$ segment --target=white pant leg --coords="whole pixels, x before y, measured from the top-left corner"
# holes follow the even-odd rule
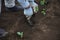
[[[26,8],[30,5],[28,0],[17,0],[24,9],[24,15],[27,16],[32,16],[33,15],[33,11],[31,7],[27,9],[24,8]]]
[[[5,2],[5,6],[11,8],[9,7],[14,7],[15,5],[15,0],[4,0]]]
[[[1,0],[0,1],[0,14],[1,12]]]
[[[33,9],[31,7],[27,9],[24,9],[24,15],[27,16],[31,17],[33,14]]]

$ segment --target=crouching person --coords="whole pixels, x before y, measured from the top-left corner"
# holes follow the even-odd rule
[[[39,6],[33,1],[35,0],[17,0],[24,9],[24,14],[26,17],[29,24],[29,25],[33,25],[32,20],[31,22],[31,18],[33,14],[33,10],[34,8],[34,12],[37,13],[37,11],[35,11],[35,6]]]

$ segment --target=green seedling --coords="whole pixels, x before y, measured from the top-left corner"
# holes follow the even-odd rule
[[[41,0],[40,3],[40,4],[44,6],[45,4],[45,0]]]
[[[33,9],[35,13],[37,13],[39,9],[38,6],[35,6]]]
[[[38,7],[35,7],[35,8],[36,13],[39,9]]]
[[[46,15],[45,11],[40,12],[44,15]]]
[[[17,36],[18,34],[22,39],[23,35],[23,32],[17,32]]]
[[[43,8],[44,12],[45,11],[47,10]]]
[[[46,9],[44,9],[40,12],[45,16],[46,14]]]

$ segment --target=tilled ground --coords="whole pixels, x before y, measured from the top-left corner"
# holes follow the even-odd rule
[[[23,15],[23,11],[22,10],[19,12],[4,12],[2,13],[2,17],[0,17],[0,27],[4,28],[5,30],[9,32],[9,34],[4,38],[0,39],[1,40],[60,40],[60,13],[59,15],[60,11],[60,7],[59,9],[60,5],[58,0],[51,0],[51,2],[47,5],[45,7],[47,10],[47,12],[46,16],[43,16],[43,14],[41,14],[41,11],[44,7],[43,6],[40,5],[39,0],[35,1],[39,4],[39,11],[36,15],[35,13],[35,17],[32,17],[32,20],[36,21],[35,22],[34,26],[32,27],[27,24],[25,20],[25,16]],[[22,39],[16,35],[16,32],[19,32],[17,31],[24,32],[24,37]]]

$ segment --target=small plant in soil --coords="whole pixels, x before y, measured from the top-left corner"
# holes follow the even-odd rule
[[[46,9],[44,9],[40,12],[45,16],[46,14]]]
[[[44,5],[48,4],[48,1],[46,0],[41,0],[40,3],[40,5],[44,6]]]
[[[23,37],[23,32],[17,32],[17,35],[21,37],[22,39]]]

